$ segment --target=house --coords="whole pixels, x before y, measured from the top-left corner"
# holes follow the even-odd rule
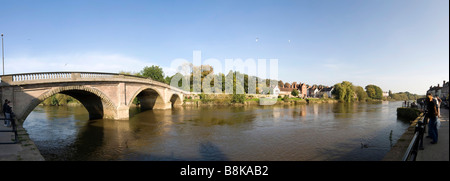
[[[307,88],[306,83],[300,83],[298,87],[299,92],[299,96],[303,98],[307,97]]]
[[[272,94],[278,96],[280,93],[280,88],[279,90],[278,86],[275,86],[273,89]]]
[[[443,84],[443,86],[441,90],[441,100],[443,97],[443,100],[447,100],[449,96],[449,82],[446,82],[444,79]]]
[[[441,88],[439,83],[437,86],[430,86],[430,88],[427,92],[427,94],[430,93],[434,96],[442,97],[441,95],[442,91],[441,93],[442,86]]]
[[[308,95],[306,96],[311,97],[318,97],[320,91],[318,87],[315,85],[314,85],[308,89]]]
[[[320,90],[320,94],[319,92],[320,97],[323,97],[324,94],[327,94],[328,98],[331,98],[332,97],[332,93],[330,92],[332,92],[334,88],[332,85],[332,87],[328,87],[328,86]]]

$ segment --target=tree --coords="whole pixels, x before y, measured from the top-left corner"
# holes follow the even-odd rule
[[[354,90],[356,94],[359,101],[364,101],[366,100],[368,96],[366,92],[361,86],[354,86]]]
[[[150,67],[146,66],[142,71],[141,69],[140,75],[147,78],[151,78],[153,80],[165,83],[164,73],[161,67],[153,65]]]
[[[375,85],[368,85],[365,87],[368,97],[374,99],[382,99],[382,95],[383,93],[381,88]]]
[[[291,95],[296,96],[298,96],[299,92],[297,89],[293,89],[291,92]]]
[[[352,102],[353,100],[354,94],[353,85],[352,83],[347,81],[343,81],[342,83],[335,84],[334,87],[335,87],[332,92],[332,95],[337,99],[342,102]]]

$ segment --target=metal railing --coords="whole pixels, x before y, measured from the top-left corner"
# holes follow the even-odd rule
[[[409,145],[402,159],[402,161],[416,161],[416,158],[419,150],[423,150],[424,149],[423,144],[423,139],[426,127],[427,121],[427,116],[424,116],[423,121],[418,121],[416,126],[415,128],[415,132],[414,136]],[[426,112],[423,114],[426,115]]]
[[[17,131],[17,127],[15,122],[16,122],[14,118],[6,119],[8,118],[0,118],[0,120],[10,120],[11,122],[11,130],[0,130],[0,132],[13,132],[14,134],[14,140],[11,141],[13,142],[0,142],[0,144],[15,144],[19,143],[18,135]]]

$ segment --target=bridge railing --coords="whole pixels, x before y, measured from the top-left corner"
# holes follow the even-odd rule
[[[37,73],[30,73],[16,74],[4,75],[0,76],[0,80],[7,83],[18,82],[35,81],[42,80],[59,79],[63,79],[94,78],[113,78],[116,76],[122,75],[120,74],[108,73],[92,72],[39,72]],[[145,79],[146,78],[136,76],[132,76],[132,77]]]
[[[49,73],[36,73],[20,74],[12,75],[12,80],[13,82],[22,81],[45,80],[43,79],[70,79],[72,78],[71,73],[57,72],[51,72]]]
[[[80,73],[80,77],[83,78],[113,78],[114,76],[121,75],[119,74],[102,73],[91,73],[87,72],[85,73]]]
[[[140,81],[146,81],[144,82],[150,81],[154,84],[162,86],[169,86],[167,84],[155,81],[149,78],[131,75],[127,75],[114,73],[90,72],[38,72],[36,73],[10,74],[8,75],[0,75],[1,85],[19,85],[23,84],[40,82],[40,81],[44,82],[48,81],[52,82],[57,81],[64,81],[62,82],[69,81],[67,82],[74,81],[79,81],[85,79],[106,79],[119,78],[132,79]],[[173,88],[178,90],[178,88],[171,87]],[[179,90],[183,92],[185,91]]]

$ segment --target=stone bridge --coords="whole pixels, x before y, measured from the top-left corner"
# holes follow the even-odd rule
[[[80,101],[89,113],[89,119],[99,119],[103,118],[110,119],[128,119],[130,106],[136,97],[140,102],[141,110],[158,109],[170,109],[183,103],[185,91],[151,79],[135,76],[108,73],[86,72],[48,72],[44,73],[34,73],[3,75],[1,78],[0,90],[1,104],[7,99],[11,101],[12,107],[17,119],[22,122],[24,121],[34,108],[47,98],[55,94],[59,93],[68,95]]]

